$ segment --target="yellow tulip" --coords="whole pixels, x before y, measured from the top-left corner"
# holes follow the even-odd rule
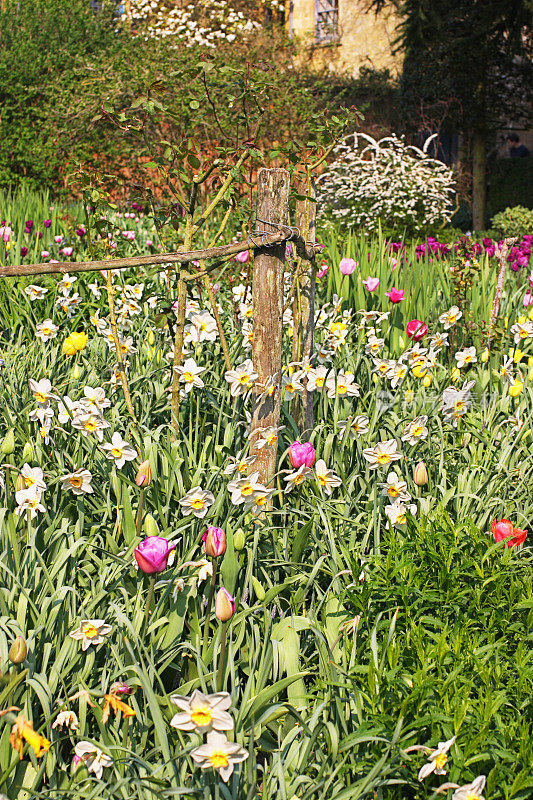
[[[426,375],[423,379],[423,385],[425,388],[429,388],[431,384],[432,380],[432,376],[430,375]]]
[[[523,388],[523,384],[520,380],[516,379],[515,380],[514,382],[509,389],[509,393],[511,397],[516,397],[519,395]]]
[[[148,344],[153,346],[155,342],[155,335],[153,331],[154,330],[149,330],[147,338]]]
[[[459,380],[460,380],[461,374],[459,368],[458,368],[454,366],[451,371],[451,376],[453,381],[455,382]]]
[[[489,355],[490,356],[488,348],[485,348],[482,353],[480,357],[480,359],[482,363],[486,363],[489,359]]]
[[[414,376],[420,379],[424,377],[427,373],[427,368],[425,365],[421,364],[415,364],[413,368],[412,367],[412,372]]]
[[[505,317],[504,320],[504,326],[507,330],[509,322],[509,318],[507,317]]]
[[[519,363],[523,357],[524,353],[520,349],[516,349],[512,348],[509,351],[509,357],[513,359],[514,363]]]
[[[88,341],[88,336],[84,333],[74,332],[65,341],[63,345],[63,350],[66,355],[71,356],[75,355],[79,351],[85,349]]]

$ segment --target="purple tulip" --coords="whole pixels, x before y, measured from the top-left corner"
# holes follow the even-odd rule
[[[43,224],[45,228],[50,228],[52,223],[51,219],[48,219],[43,221]]]
[[[134,553],[139,568],[146,574],[156,574],[162,572],[167,568],[168,558],[171,551],[175,549],[176,545],[168,542],[165,538],[157,536],[150,536],[146,538],[135,548]]]
[[[34,225],[33,219],[32,221],[31,219],[25,222],[25,228],[28,228],[30,232],[31,231]]]
[[[28,248],[25,246],[21,246],[20,251],[21,258],[26,256],[28,252]]]

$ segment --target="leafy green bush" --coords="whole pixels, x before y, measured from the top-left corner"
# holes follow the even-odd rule
[[[486,794],[492,800],[532,797],[533,727],[530,711],[533,688],[533,666],[531,660],[531,632],[533,624],[533,554],[530,547],[518,552],[494,543],[491,532],[480,531],[472,521],[455,524],[445,514],[431,523],[411,521],[404,535],[392,530],[383,541],[381,553],[364,564],[365,579],[360,581],[361,563],[354,564],[354,584],[360,587],[350,592],[351,612],[362,617],[353,646],[349,687],[372,735],[390,736],[401,719],[400,749],[419,744],[435,748],[438,742],[457,736],[457,743],[451,748],[447,776],[431,776],[425,780],[427,794],[417,794],[417,771],[427,758],[418,752],[402,758],[396,778],[408,785],[388,790],[385,798],[425,797],[447,780],[463,785],[482,773],[488,776]]]
[[[507,208],[493,217],[491,223],[493,228],[500,233],[501,236],[521,236],[533,233],[533,209],[529,209],[521,206],[515,206]]]

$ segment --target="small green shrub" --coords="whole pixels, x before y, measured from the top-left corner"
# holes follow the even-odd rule
[[[507,208],[503,211],[495,215],[492,220],[492,227],[503,236],[522,236],[528,234],[533,233],[533,209],[528,209],[522,206],[516,206]]]
[[[524,158],[514,159],[506,158],[495,161],[490,171],[489,188],[487,202],[489,215],[494,215],[509,207],[519,205],[529,208],[533,208],[533,158]]]

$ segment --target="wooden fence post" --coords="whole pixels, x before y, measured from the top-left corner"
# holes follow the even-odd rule
[[[285,251],[285,242],[278,245],[258,249],[255,254],[252,289],[253,309],[253,336],[252,357],[255,371],[258,375],[252,419],[250,442],[251,453],[257,456],[252,469],[259,472],[260,480],[266,486],[272,481],[276,470],[277,442],[271,446],[267,445],[254,453],[254,444],[259,435],[259,430],[279,424],[281,402],[282,334]],[[257,177],[257,228],[262,231],[275,231],[277,223],[287,225],[290,175],[285,169],[260,168]],[[274,386],[274,392],[264,393],[265,386]]]
[[[293,352],[297,357],[293,360],[301,361],[310,360],[313,351],[314,331],[314,310],[316,279],[316,261],[314,257],[309,261],[302,257],[298,266],[298,272],[299,290],[296,295],[299,299],[297,306],[298,311],[294,318],[294,335],[297,339],[294,344]],[[310,242],[315,243],[316,237],[316,185],[309,175],[307,180],[300,193],[312,199],[301,200],[297,201],[295,225],[300,231],[304,244]],[[299,414],[298,424],[301,429],[310,432],[314,428],[313,395],[305,389],[303,400],[303,413]],[[306,378],[303,383],[308,384]]]

